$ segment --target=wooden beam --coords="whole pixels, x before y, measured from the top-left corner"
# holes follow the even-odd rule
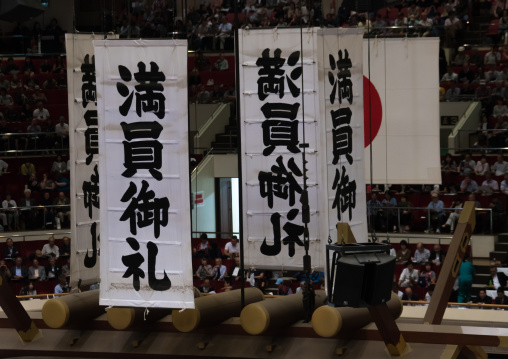
[[[336,224],[337,232],[337,244],[341,244],[343,239],[345,244],[352,244],[357,243],[357,242],[353,233],[348,223],[344,223],[340,222]]]
[[[451,242],[436,284],[434,292],[426,313],[424,319],[424,324],[440,324],[447,306],[456,279],[468,245],[475,226],[475,213],[474,202],[468,200],[464,205],[463,209],[459,218],[457,226]]]
[[[393,356],[401,356],[406,348],[406,343],[395,321],[390,312],[386,303],[368,307],[370,314],[376,325],[389,353]]]
[[[10,322],[22,340],[26,342],[30,342],[36,337],[39,332],[37,327],[21,304],[8,282],[5,276],[0,275],[0,306],[5,313]]]

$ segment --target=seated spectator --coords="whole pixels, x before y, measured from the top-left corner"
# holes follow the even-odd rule
[[[430,251],[424,247],[422,242],[418,242],[416,248],[416,250],[414,256],[411,260],[414,263],[424,263],[428,262],[430,255]]]
[[[405,291],[401,299],[403,300],[410,301],[419,301],[419,298],[417,294],[413,292],[411,287],[407,287],[406,289],[405,287]]]
[[[35,104],[40,101],[44,103],[45,105],[48,101],[46,96],[41,90],[37,89],[33,92],[33,93],[31,97],[29,98],[29,102]]]
[[[188,80],[189,84],[189,88],[193,85],[199,86],[203,83],[199,74],[199,70],[196,68],[194,68],[191,72]]]
[[[29,176],[36,173],[34,164],[32,163],[27,159],[25,163],[21,166],[21,174],[24,176]]]
[[[479,304],[492,304],[493,300],[490,296],[488,296],[485,289],[480,289],[478,296],[472,301],[472,303]]]
[[[29,177],[25,186],[25,188],[27,188],[31,190],[32,192],[41,190],[40,189],[40,185],[36,175],[34,174],[36,173],[32,173]]]
[[[19,203],[21,218],[23,219],[24,229],[34,229],[35,227],[37,214],[35,209],[34,209],[37,205],[35,200],[31,196],[31,191],[28,189],[24,189],[24,197],[17,203]]]
[[[218,27],[218,31],[216,35],[213,39],[214,39],[214,44],[213,42],[214,49],[217,49],[217,42],[219,42],[219,46],[222,51],[224,48],[225,43],[226,39],[230,37],[233,29],[232,24],[228,22],[227,16],[223,16],[221,24]]]
[[[381,205],[382,207],[381,203],[377,198],[377,193],[373,192],[371,194],[371,198],[367,203],[368,228],[369,232],[375,231],[379,226],[379,212]]]
[[[453,234],[454,232],[455,226],[461,213],[461,210],[463,207],[460,197],[456,196],[451,206],[452,209],[445,224],[441,225],[443,229],[448,227],[450,229],[450,233]]]
[[[15,260],[15,265],[10,268],[11,275],[10,277],[12,281],[17,281],[26,280],[28,277],[28,273],[27,269],[23,264],[23,260],[22,258],[18,256]]]
[[[501,53],[500,53],[497,45],[494,45],[491,51],[487,52],[484,57],[484,65],[495,66],[499,65],[499,64],[501,60]]]
[[[202,286],[198,287],[198,290],[202,293],[215,293],[215,288],[211,286],[210,281],[210,279],[204,279],[203,282]]]
[[[3,72],[6,74],[10,74],[14,75],[18,74],[20,70],[18,65],[15,63],[13,58],[11,57],[10,56],[7,60],[7,64],[6,65],[2,71]]]
[[[58,279],[62,271],[60,266],[56,264],[56,260],[55,257],[50,257],[48,266],[46,266],[46,271],[47,279],[49,280],[53,280]]]
[[[51,170],[52,173],[58,174],[62,174],[67,172],[67,167],[66,163],[62,160],[62,156],[61,155],[57,155],[56,159],[53,163]]]
[[[201,104],[205,104],[209,102],[210,98],[210,94],[206,89],[205,85],[200,85],[198,94],[197,95],[197,103]]]
[[[10,231],[15,230],[13,229],[19,230],[19,218],[16,202],[11,198],[11,194],[9,193],[8,192],[4,201],[2,201],[2,207],[4,211],[4,213],[6,217],[8,230]]]
[[[492,178],[492,174],[490,172],[486,172],[488,173],[485,173],[485,179],[482,183],[482,187],[487,187],[491,189],[491,191],[499,191],[499,185],[497,181]]]
[[[195,59],[194,63],[195,67],[199,72],[206,71],[210,71],[211,64],[209,58],[205,56],[202,52],[198,50],[197,52],[197,56]]]
[[[506,174],[504,175],[504,179],[501,183],[500,190],[503,194],[508,195],[508,174]]]
[[[43,122],[49,120],[50,116],[49,112],[48,110],[44,108],[42,100],[36,103],[37,108],[33,111],[33,117],[42,123]]]
[[[495,117],[502,117],[506,116],[508,112],[508,108],[504,104],[502,100],[503,99],[498,99],[497,101],[496,99],[496,104],[493,108],[492,116]]]
[[[7,238],[6,241],[6,246],[4,249],[4,253],[3,258],[6,260],[14,260],[21,255],[18,249],[14,244],[13,240],[11,238]]]
[[[431,262],[427,262],[426,261],[424,270],[421,271],[419,278],[419,283],[420,287],[424,288],[428,288],[436,283],[436,274],[432,269],[432,264]]]
[[[458,167],[458,172],[462,175],[468,175],[473,173],[476,165],[474,161],[471,159],[471,155],[470,153],[466,153],[464,158],[460,163]]]
[[[68,293],[69,291],[69,289],[66,276],[62,274],[58,277],[59,281],[59,284],[56,285],[54,291],[55,294]]]
[[[477,87],[475,91],[475,98],[477,101],[481,101],[483,106],[488,107],[492,106],[491,105],[491,99],[492,91],[491,87],[486,85],[486,80],[480,80],[479,83],[480,86]]]
[[[216,258],[215,261],[215,265],[213,268],[213,274],[212,279],[215,280],[223,281],[227,270],[226,266],[222,264],[222,259],[220,258]]]
[[[226,71],[229,69],[229,65],[228,61],[224,56],[222,52],[219,55],[219,59],[215,62],[214,67],[217,70],[222,71]]]
[[[489,208],[491,208],[492,212],[492,224],[493,228],[491,228],[490,222],[491,221],[487,220],[483,221],[488,225],[484,225],[484,233],[488,233],[497,232],[499,228],[500,224],[501,216],[504,212],[504,207],[502,203],[497,196],[492,196],[489,204]],[[484,213],[485,216],[488,216],[488,213]]]
[[[63,242],[63,243],[60,248],[60,257],[63,258],[69,258],[71,254],[71,249],[70,238],[66,236],[64,236],[62,240]]]
[[[504,158],[502,154],[498,154],[497,157],[497,161],[491,166],[491,170],[494,174],[496,176],[504,176],[508,171],[508,162],[504,161]]]
[[[485,155],[482,155],[480,160],[477,163],[475,167],[474,171],[476,175],[484,175],[489,172],[489,165],[487,161],[487,159]]]
[[[446,154],[445,159],[442,161],[441,166],[441,171],[445,173],[457,173],[457,165],[450,154]]]
[[[425,295],[425,301],[430,302],[434,291],[435,289],[435,284],[430,284],[427,289],[427,293]]]
[[[65,70],[65,65],[64,65],[62,56],[58,56],[56,57],[52,67],[52,72],[58,74],[59,72],[60,74],[62,70]]]
[[[59,121],[59,122],[55,127],[55,131],[58,141],[59,139],[59,143],[58,145],[62,147],[68,147],[69,141],[69,125],[64,122],[65,120],[64,116],[60,116]]]
[[[37,79],[35,77],[35,73],[33,72],[31,72],[28,79],[25,83],[24,86],[25,90],[33,91],[37,89],[39,89],[39,83]]]
[[[445,100],[449,102],[456,101],[458,102],[461,91],[459,87],[457,87],[457,84],[455,80],[451,80],[450,82],[449,80],[450,85],[449,89],[446,91],[445,96]]]
[[[238,242],[237,236],[233,236],[230,242],[229,242],[225,245],[224,254],[230,258],[231,259],[234,257],[238,256],[240,252],[240,246]]]
[[[60,172],[56,177],[55,186],[56,184],[55,190],[58,192],[66,192],[70,191],[70,183],[68,179],[63,175]],[[62,163],[65,167],[66,170],[66,165],[63,161]]]
[[[6,78],[5,80],[5,76],[1,71],[0,73],[0,88],[5,88],[3,89],[9,90],[10,88],[10,80],[9,82]]]
[[[37,292],[34,286],[33,282],[30,282],[20,290],[20,296],[33,296],[37,295]],[[32,299],[31,297],[30,299]]]
[[[43,173],[43,178],[39,183],[41,191],[54,191],[56,187],[56,185],[54,181],[48,177],[47,173]]]
[[[278,289],[277,295],[289,295],[293,294],[291,287],[287,286],[283,279],[282,278],[278,278],[275,284],[277,285]]]
[[[406,264],[411,258],[411,251],[408,247],[407,241],[405,240],[401,240],[399,249],[396,253],[396,263],[399,264]]]
[[[198,268],[195,274],[195,276],[201,279],[211,278],[213,275],[213,271],[212,267],[209,263],[208,265],[208,260],[205,258],[201,258],[201,264]]]
[[[410,226],[412,217],[412,211],[411,207],[413,207],[413,204],[409,201],[407,200],[407,196],[406,194],[402,194],[400,198],[400,200],[397,205],[399,208],[403,208],[400,211],[400,223],[401,225],[400,232],[407,232],[410,230]]]
[[[508,278],[507,277],[503,272],[498,272],[497,268],[495,265],[491,265],[490,268],[490,275],[488,287],[497,289],[501,287],[503,288],[506,287]]]
[[[476,181],[472,179],[470,175],[466,175],[463,181],[461,182],[460,187],[460,191],[466,193],[470,193],[477,192],[479,191],[479,187]]]
[[[67,258],[67,260],[66,264],[62,266],[62,274],[69,278],[70,274],[70,258]],[[90,290],[92,290],[91,288]]]
[[[459,71],[458,78],[460,83],[465,83],[466,81],[470,83],[474,81],[475,77],[475,75],[474,71],[472,71],[468,62],[465,62],[463,67],[460,72]]]
[[[394,281],[392,284],[392,292],[398,295],[398,297],[402,299],[403,295],[403,292],[400,291],[398,286],[397,282]]]
[[[452,66],[448,66],[447,71],[442,77],[441,80],[441,82],[450,82],[452,81],[457,82],[458,80],[458,74],[453,72],[453,68]]]
[[[399,282],[398,283],[399,287],[411,287],[417,284],[418,282],[419,277],[418,270],[414,269],[413,263],[412,262],[408,262],[406,266],[403,270],[399,278]]]
[[[234,265],[233,265],[228,273],[227,281],[231,284],[234,282],[237,282],[241,280],[241,274],[240,270],[241,268],[240,263],[240,259],[237,255],[235,258],[234,256]]]
[[[42,225],[44,229],[56,229],[56,222],[55,218],[56,218],[55,210],[53,207],[53,200],[50,193],[46,191],[43,195],[43,199],[41,200],[40,204],[43,208]]]
[[[13,90],[19,90],[23,88],[22,83],[23,82],[19,79],[17,75],[13,75],[13,76],[10,83],[10,89]]]
[[[59,192],[57,197],[54,201],[54,205],[58,206],[55,210],[56,214],[57,230],[59,226],[63,226],[65,222],[65,224],[70,226],[70,218],[71,214],[70,209],[70,202],[69,198],[65,196],[64,192]]]
[[[8,279],[10,279],[11,273],[9,269],[6,264],[6,262],[4,259],[0,259],[0,276],[4,276]]]
[[[505,295],[504,288],[501,287],[497,289],[497,296],[494,301],[494,304],[503,305],[508,305],[508,297]],[[500,310],[502,308],[497,308],[497,310]]]
[[[469,81],[465,81],[462,83],[461,94],[463,98],[466,96],[471,97],[475,95],[475,91],[471,86]]]
[[[13,105],[14,103],[14,101],[11,95],[6,92],[6,88],[5,87],[1,87],[0,90],[0,106],[6,106]]]
[[[436,243],[432,251],[430,254],[429,260],[433,263],[432,264],[437,266],[441,265],[444,261],[446,254],[446,252],[441,249],[441,245]]]
[[[60,86],[59,85],[56,79],[52,77],[50,78],[49,78],[45,81],[44,82],[42,86],[44,90],[49,90],[56,89]]]
[[[432,200],[427,207],[430,211],[430,221],[431,227],[424,232],[429,233],[433,231],[437,233],[441,233],[440,229],[445,220],[446,216],[444,212],[444,204],[438,197],[438,193],[432,193]]]
[[[54,258],[58,259],[60,255],[59,247],[55,244],[55,240],[53,236],[48,239],[48,243],[45,244],[42,249],[42,256],[46,258]]]
[[[23,65],[23,69],[22,70],[25,75],[28,75],[35,72],[35,68],[33,64],[32,59],[29,57],[25,57],[25,61]]]
[[[193,249],[193,253],[195,257],[199,258],[208,257],[209,255],[208,251],[209,253],[210,246],[208,240],[207,234],[206,233],[202,233],[200,238],[201,240],[199,244],[194,248]]]
[[[38,259],[33,259],[32,264],[33,265],[29,267],[28,272],[28,276],[30,280],[35,281],[45,281],[46,277],[45,268],[39,265],[39,263]]]
[[[383,222],[381,225],[382,230],[386,228],[386,231],[393,228],[393,233],[397,231],[396,219],[397,221],[396,213],[393,208],[397,207],[397,202],[395,198],[391,196],[389,192],[385,192],[385,197],[382,202],[383,212]]]
[[[43,73],[47,73],[51,72],[52,66],[49,62],[49,60],[45,58],[40,66],[40,72]]]

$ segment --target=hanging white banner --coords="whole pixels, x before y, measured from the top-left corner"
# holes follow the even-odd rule
[[[309,248],[313,268],[322,268],[324,247],[328,234],[326,222],[326,207],[324,201],[319,201],[319,192],[326,190],[322,185],[320,162],[320,122],[318,96],[316,34],[316,29],[239,30],[239,40],[241,131],[242,145],[243,235],[245,246],[245,266],[250,267],[303,270],[304,228],[301,199],[304,188],[304,174],[308,177],[307,182],[310,211],[309,236],[310,241]],[[303,173],[303,154],[305,148],[308,173]]]
[[[370,155],[371,149],[368,145],[372,137],[372,164],[374,184],[441,184],[439,126],[439,66],[439,38],[377,38],[363,40],[364,49],[363,53],[364,63],[367,64],[370,44],[370,91],[368,85],[369,69],[364,65],[364,74],[366,83],[365,94],[366,116],[365,125],[372,124],[371,129],[367,128],[365,136],[366,147],[365,152],[366,161],[365,168],[369,174],[371,169]]]
[[[99,247],[99,235],[100,231],[99,214],[99,191],[97,117],[95,64],[93,40],[105,38],[101,35],[85,34],[66,34],[68,95],[69,118],[70,180],[72,185],[70,190],[71,200],[71,214],[72,252],[70,284],[72,288],[81,280],[82,286],[100,282]],[[119,35],[109,35],[111,39]]]
[[[355,29],[335,28],[333,29],[319,29],[318,34],[319,82],[322,126],[321,130],[322,146],[321,150],[325,155],[321,157],[326,187],[329,231],[333,243],[337,241],[336,223],[340,222],[348,222],[358,242],[368,242],[366,214],[364,143],[363,82],[363,60],[362,51],[363,29]]]
[[[179,308],[194,308],[191,250],[187,93],[187,42],[179,40],[94,41],[97,69],[101,189],[101,286],[100,305]]]

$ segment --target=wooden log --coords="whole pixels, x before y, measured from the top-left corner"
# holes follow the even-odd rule
[[[99,305],[99,290],[94,290],[85,292],[77,293],[49,300],[44,305],[42,309],[42,316],[46,325],[54,329],[58,329],[70,325],[79,325],[91,321],[105,312],[105,308]]]
[[[172,319],[174,327],[181,332],[191,332],[197,329],[213,325],[219,324],[232,317],[239,316],[242,310],[241,305],[241,290],[234,290],[232,291],[206,296],[195,299],[195,309],[187,309],[182,311],[176,310],[172,310]],[[245,288],[245,303],[248,304],[263,301],[263,293],[257,288]]]
[[[303,302],[303,295],[299,293],[291,295],[284,296],[248,305],[242,311],[240,317],[240,321],[243,329],[248,333],[252,335],[259,335],[269,330],[280,329],[290,326],[296,322],[304,319],[305,314]],[[326,293],[322,290],[316,290],[315,308],[321,307],[327,303]]]

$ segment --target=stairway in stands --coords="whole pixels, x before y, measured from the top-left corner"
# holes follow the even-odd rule
[[[501,233],[497,236],[498,238],[493,251],[490,252],[488,261],[483,261],[482,260],[483,264],[478,264],[478,260],[475,264],[475,268],[477,273],[473,280],[473,297],[476,296],[481,288],[485,288],[489,283],[490,279],[490,261],[497,260],[503,261],[507,254],[508,246],[508,233]]]
[[[215,153],[223,151],[229,153],[238,151],[238,129],[235,114],[233,109],[232,114],[229,120],[229,124],[225,126],[224,131],[215,135],[215,141],[212,142],[211,145]]]

